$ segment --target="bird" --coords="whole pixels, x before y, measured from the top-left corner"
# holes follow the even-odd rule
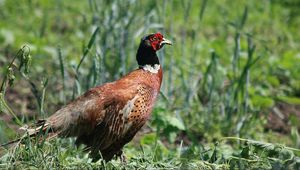
[[[101,158],[106,161],[110,161],[116,156],[121,158],[123,154],[122,148],[131,141],[136,134],[146,122],[150,118],[153,108],[161,87],[163,75],[163,71],[156,53],[159,50],[165,45],[172,45],[172,42],[164,37],[162,33],[158,32],[145,35],[141,40],[136,55],[136,59],[138,64],[138,68],[130,72],[116,81],[103,84],[92,88],[86,91],[86,92],[58,110],[52,115],[45,119],[38,120],[34,125],[20,127],[31,137],[35,137],[42,132],[47,135],[47,139],[51,139],[57,137],[65,138],[72,137],[76,139],[75,144],[78,146],[83,144],[93,160],[97,161]],[[2,145],[3,146],[20,141],[20,138]]]

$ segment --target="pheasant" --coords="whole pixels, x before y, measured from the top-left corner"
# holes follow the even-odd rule
[[[139,68],[133,71],[116,81],[104,84],[90,89],[70,103],[58,110],[51,116],[44,120],[39,120],[36,124],[34,128],[25,127],[28,135],[36,137],[38,133],[47,131],[48,138],[59,137],[76,137],[76,145],[84,144],[87,151],[90,151],[90,155],[95,162],[102,157],[105,161],[110,161],[115,156],[121,156],[124,145],[131,141],[135,135],[148,120],[161,86],[163,74],[161,66],[156,52],[162,48],[166,44],[171,46],[172,42],[166,39],[160,32],[153,34],[149,34],[142,38],[139,47],[137,51],[136,58]]]

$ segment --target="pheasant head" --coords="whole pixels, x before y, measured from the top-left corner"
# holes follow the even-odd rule
[[[143,66],[147,65],[154,66],[155,64],[159,64],[159,61],[157,56],[156,53],[159,50],[166,44],[167,45],[172,45],[172,42],[164,37],[161,33],[157,32],[159,33],[149,34],[145,36],[141,39],[140,45],[137,52],[136,58],[139,65],[139,66]]]

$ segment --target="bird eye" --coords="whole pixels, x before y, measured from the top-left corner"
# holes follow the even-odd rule
[[[156,41],[157,39],[158,38],[154,37],[153,36],[152,41]]]

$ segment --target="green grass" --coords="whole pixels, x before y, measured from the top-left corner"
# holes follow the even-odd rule
[[[167,47],[158,53],[164,69],[164,77],[162,89],[151,118],[144,131],[150,132],[139,134],[138,139],[126,146],[125,152],[129,159],[125,166],[118,159],[108,163],[100,162],[92,163],[82,148],[75,148],[73,139],[57,139],[41,144],[27,140],[24,145],[8,152],[0,150],[4,155],[0,160],[0,168],[30,168],[34,169],[63,168],[96,168],[100,167],[108,169],[218,169],[295,169],[300,167],[299,106],[300,95],[299,56],[300,42],[299,27],[300,23],[299,2],[295,0],[273,1],[234,1],[224,0],[215,2],[204,0],[143,1],[131,0],[102,1],[94,0],[82,1],[60,0],[25,1],[5,0],[0,2],[0,60],[1,72],[0,81],[1,85],[0,118],[0,142],[3,143],[18,136],[15,131],[19,125],[30,123],[40,118],[46,117],[91,87],[115,80],[137,67],[135,56],[140,39],[146,33],[159,31],[174,42],[173,47]],[[269,126],[276,127],[280,123],[269,124],[270,115],[284,116],[284,130],[278,132]]]

